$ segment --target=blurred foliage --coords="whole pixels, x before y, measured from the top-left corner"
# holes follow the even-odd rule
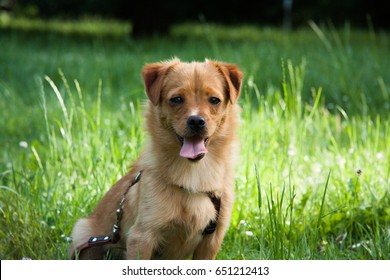
[[[129,20],[133,23],[135,35],[167,32],[172,24],[185,21],[194,21],[198,20],[228,24],[246,23],[276,26],[281,26],[286,18],[291,16],[291,26],[296,27],[305,26],[310,19],[317,22],[326,21],[333,22],[337,27],[348,22],[357,27],[368,27],[372,25],[377,28],[390,28],[390,22],[387,18],[386,1],[378,0],[345,0],[341,1],[331,0],[320,0],[316,1],[306,0],[297,0],[293,1],[291,12],[283,9],[283,3],[287,0],[264,0],[260,1],[252,0],[244,0],[240,1],[234,0],[195,0],[185,1],[171,0],[163,1],[151,0],[146,2],[118,0],[107,1],[99,0],[58,0],[54,1],[48,0],[3,0],[3,2],[14,3],[13,10],[25,16],[56,17],[75,18],[88,15]]]

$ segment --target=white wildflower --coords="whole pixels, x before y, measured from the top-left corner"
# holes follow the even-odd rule
[[[25,141],[21,141],[20,140],[19,145],[21,148],[26,148],[24,149],[28,148],[28,143]]]

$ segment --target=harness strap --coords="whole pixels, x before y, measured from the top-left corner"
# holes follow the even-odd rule
[[[88,241],[77,247],[77,248],[72,254],[71,259],[74,260],[76,259],[76,255],[79,255],[84,249],[102,245],[113,242],[112,241],[112,238],[109,236],[101,236],[97,237],[90,237]]]
[[[208,195],[212,202],[216,211],[216,216],[215,220],[210,220],[209,224],[207,226],[202,233],[202,235],[206,235],[214,233],[216,229],[219,217],[220,210],[221,204],[221,199],[220,197],[216,197],[213,193],[209,193]]]
[[[124,204],[126,196],[131,187],[138,183],[140,179],[142,174],[142,169],[136,175],[131,183],[123,194],[120,202],[119,207],[116,211],[117,220],[113,227],[111,237],[107,235],[105,236],[90,237],[88,241],[82,244],[75,249],[71,256],[71,260],[75,260],[77,255],[81,254],[82,251],[88,248],[105,245],[106,244],[112,243],[114,244],[120,240],[119,229],[120,231],[120,226],[119,226],[123,211]]]

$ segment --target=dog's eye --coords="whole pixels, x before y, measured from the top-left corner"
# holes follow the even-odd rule
[[[184,103],[184,99],[182,97],[178,96],[179,97],[174,97],[169,100],[169,103],[172,105],[179,105]]]
[[[219,98],[215,97],[211,97],[209,100],[209,103],[213,105],[217,105],[220,104],[221,100]]]

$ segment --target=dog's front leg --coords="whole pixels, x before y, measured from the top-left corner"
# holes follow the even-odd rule
[[[196,260],[214,260],[218,252],[222,242],[223,236],[219,238],[216,237],[217,232],[212,234],[205,236],[198,246],[196,248],[193,255],[193,259]]]
[[[202,240],[196,248],[193,255],[193,259],[215,259],[216,256],[220,248],[231,219],[231,211],[232,213],[234,195],[230,188],[221,196],[221,202],[219,216],[217,222],[216,232],[204,236]]]
[[[130,231],[127,241],[127,255],[128,259],[132,259],[135,260],[139,259],[144,260],[152,259],[152,255],[155,248],[156,240],[154,239],[152,234],[144,233],[141,232],[137,226],[133,226]]]
[[[215,259],[216,256],[221,246],[226,230],[228,226],[228,222],[230,221],[230,210],[221,208],[220,217],[218,221],[216,230],[214,233],[204,236],[202,240],[196,248],[193,255],[193,259],[199,259],[197,260],[204,259],[206,260],[211,259]]]

